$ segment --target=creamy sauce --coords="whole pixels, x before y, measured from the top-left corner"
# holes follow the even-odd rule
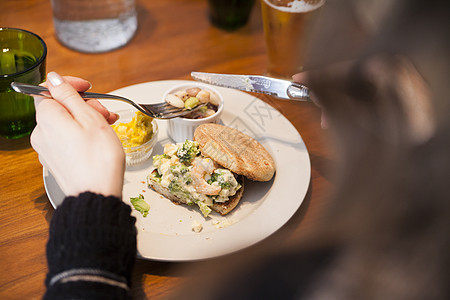
[[[205,217],[211,212],[210,207],[215,203],[222,203],[228,201],[231,196],[235,195],[241,186],[236,180],[235,176],[228,170],[217,167],[211,159],[201,156],[198,149],[198,144],[187,140],[185,143],[169,144],[164,147],[164,154],[154,156],[153,160],[153,164],[157,171],[158,175],[150,174],[159,181],[162,186],[170,190],[172,194],[184,199],[189,204],[197,204]]]

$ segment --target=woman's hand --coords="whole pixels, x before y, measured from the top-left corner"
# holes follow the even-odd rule
[[[112,114],[97,101],[84,101],[76,91],[84,91],[90,88],[89,82],[73,77],[62,77],[56,73],[50,71],[46,84],[53,98],[35,97],[36,115],[37,124],[31,136],[31,144],[38,154],[42,164],[49,169],[64,192],[68,196],[76,196],[82,192],[89,191],[107,196],[111,195],[121,197],[125,164],[125,156],[121,143],[113,130],[109,125],[117,119],[117,115]]]
[[[118,115],[107,110],[98,100],[94,99],[85,100],[85,101],[103,115],[109,124],[113,124],[118,118]],[[91,88],[91,84],[87,81],[83,79],[77,77],[69,76],[63,76],[64,81],[68,83],[74,87],[78,92],[85,92]],[[45,82],[40,85],[48,88],[47,82]],[[35,97],[39,102],[39,99],[43,99],[43,97]]]
[[[309,86],[308,72],[301,72],[303,73],[298,73],[292,76],[293,82],[299,83],[304,85]],[[322,129],[324,129],[328,128],[328,121],[325,113],[322,109],[321,114],[321,125]],[[310,97],[309,97],[312,102],[321,109],[323,108],[315,95],[313,91],[310,90]]]

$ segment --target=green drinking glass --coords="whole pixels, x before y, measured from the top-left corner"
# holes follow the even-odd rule
[[[10,86],[12,82],[18,82],[36,85],[41,83],[45,80],[46,72],[46,62],[47,48],[45,43],[40,37],[33,33],[25,30],[13,28],[0,28],[0,135],[8,139],[14,139],[24,137],[29,135],[36,125],[34,101],[32,97],[15,92]]]
[[[209,16],[211,23],[220,28],[230,31],[235,30],[247,24],[252,8],[254,4],[254,0],[208,0],[209,12]]]

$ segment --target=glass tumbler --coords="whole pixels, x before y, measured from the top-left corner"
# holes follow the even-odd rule
[[[74,50],[87,53],[97,53],[106,52],[126,45],[133,37],[137,29],[138,24],[134,0],[51,0],[53,11],[53,17],[55,32],[58,39],[62,44]]]
[[[212,24],[222,29],[229,30],[234,30],[239,28],[247,24],[252,8],[254,4],[254,0],[208,0],[209,12],[209,17]]]
[[[36,125],[34,101],[31,96],[18,93],[13,90],[10,85],[13,81],[36,85],[41,83],[45,80],[46,70],[46,62],[47,48],[45,43],[40,37],[33,33],[25,30],[12,28],[0,28],[0,136],[10,139],[20,138],[29,135]]]

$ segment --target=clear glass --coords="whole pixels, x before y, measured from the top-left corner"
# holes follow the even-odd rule
[[[158,139],[159,128],[157,122],[153,118],[152,123],[152,128],[153,134],[150,140],[143,144],[138,146],[131,147],[123,146],[124,151],[126,155],[126,166],[132,166],[137,165],[146,161],[150,158],[154,147]],[[120,117],[115,124],[120,123],[128,123],[132,121],[133,117],[135,117],[136,110],[121,110],[116,112]]]
[[[318,16],[320,9],[324,4],[326,0],[261,0],[261,6],[268,59],[267,75],[274,77],[286,79],[291,79],[293,75],[302,71],[304,62],[307,44],[310,37],[311,27]]]
[[[41,83],[45,80],[46,72],[46,64],[47,48],[45,43],[40,37],[33,33],[25,30],[13,28],[0,28],[0,135],[9,139],[14,139],[24,137],[29,135],[36,125],[34,101],[32,97],[15,92],[10,86],[13,81],[36,85]]]
[[[138,23],[134,0],[52,0],[54,26],[56,35],[59,41],[66,46],[77,51],[88,53],[97,53],[110,51],[126,45],[133,37],[137,29]]]

